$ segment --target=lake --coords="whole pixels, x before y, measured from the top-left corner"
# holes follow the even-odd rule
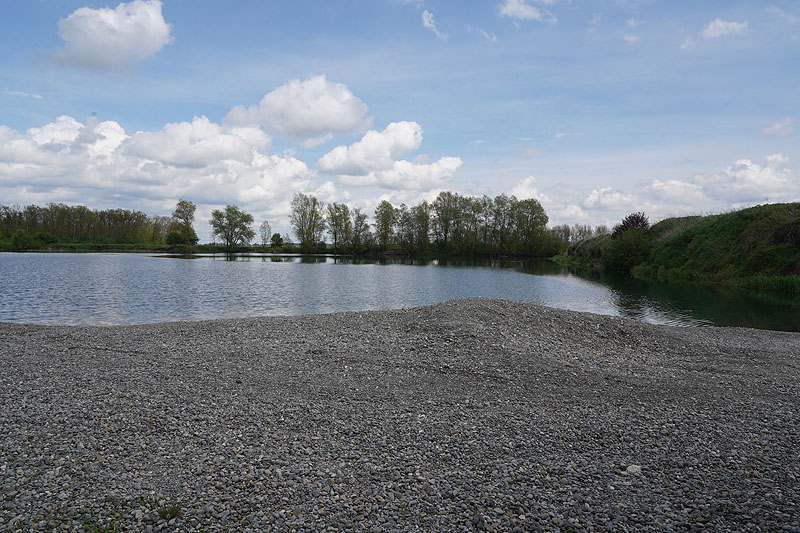
[[[63,254],[1,253],[0,264],[0,321],[22,323],[80,325],[111,325],[276,315],[291,315],[394,308],[432,304],[451,299],[478,296],[518,300],[554,307],[637,319],[650,323],[686,326],[739,326],[800,331],[800,297],[638,280],[582,277],[564,270],[551,262],[445,261],[368,261],[316,256],[239,255],[232,261],[221,255],[192,256],[192,259],[144,254]]]

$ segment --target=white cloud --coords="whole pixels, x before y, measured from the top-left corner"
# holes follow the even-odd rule
[[[695,43],[693,39],[691,37],[687,37],[683,42],[680,47],[681,50],[686,50],[693,47]]]
[[[794,132],[796,128],[794,121],[791,117],[787,117],[782,121],[776,122],[770,126],[762,130],[762,133],[768,135],[788,135]]]
[[[366,116],[367,106],[349,90],[345,84],[328,81],[325,75],[318,75],[303,81],[294,79],[265,95],[258,105],[248,107],[238,106],[231,109],[224,119],[225,125],[263,126],[270,131],[302,143],[307,147],[313,147],[328,141],[337,133],[353,134],[363,131],[371,124],[371,117]]]
[[[31,93],[20,91],[14,90],[4,89],[0,94],[5,95],[31,98],[39,100],[43,99],[43,96],[35,93]]]
[[[568,135],[567,133],[563,132],[556,132],[554,135],[555,138],[558,139],[562,138]]]
[[[268,154],[269,136],[252,128],[231,128],[211,122],[205,117],[197,117],[193,121],[168,124],[158,131],[137,133],[131,136],[115,121],[100,122],[92,116],[84,124],[70,116],[62,116],[49,123],[20,133],[0,125],[0,198],[11,198],[20,203],[43,203],[54,202],[81,203],[93,208],[126,207],[153,213],[170,213],[178,197],[189,198],[198,204],[198,211],[210,212],[210,208],[229,203],[239,205],[250,211],[280,213],[294,192],[313,190],[314,173],[305,163],[288,154]],[[208,230],[202,222],[195,225],[202,236]]]
[[[543,206],[551,203],[551,199],[545,194],[541,193],[538,189],[536,182],[536,178],[533,176],[528,176],[517,183],[509,192],[512,195],[521,200],[524,199],[537,199]]]
[[[727,21],[718,18],[708,23],[701,32],[701,36],[707,39],[730,35],[741,35],[746,33],[748,26],[748,21],[741,22]]]
[[[531,148],[520,151],[520,155],[524,157],[537,157],[541,155],[541,152],[536,149]]]
[[[679,208],[682,212],[693,207],[707,204],[709,200],[700,185],[684,181],[671,179],[666,181],[656,180],[652,180],[642,191],[644,196],[658,202],[672,205],[675,209]]]
[[[484,144],[487,142],[485,140],[481,139],[474,139],[476,140],[469,141],[470,146],[471,145],[475,145]]]
[[[371,130],[367,132],[361,140],[349,146],[338,146],[322,157],[319,161],[319,166],[322,171],[327,173],[356,176],[363,176],[374,170],[387,170],[393,168],[395,159],[402,154],[420,148],[422,141],[422,129],[417,123],[404,121],[391,123],[382,131]]]
[[[474,27],[469,25],[465,27],[467,31],[478,33],[480,35],[486,40],[493,43],[497,41],[497,36],[493,33],[485,30],[479,27]]]
[[[797,199],[800,192],[800,182],[785,165],[789,159],[781,154],[773,154],[766,157],[767,163],[764,167],[754,163],[748,159],[740,159],[720,173],[709,175],[697,175],[691,182],[700,185],[708,196],[716,200],[734,205],[750,205],[767,201],[780,199],[785,201]]]
[[[631,44],[635,44],[640,42],[641,40],[640,36],[634,34],[626,33],[623,36],[623,38],[627,43]]]
[[[590,192],[582,202],[582,206],[588,209],[617,210],[629,208],[632,205],[634,205],[633,198],[630,194],[626,194],[611,187],[602,187],[604,188],[595,189]]]
[[[93,9],[86,7],[78,9],[67,17],[59,21],[59,35],[65,43],[63,48],[52,50],[51,57],[57,62],[68,66],[105,71],[123,71],[144,60],[152,57],[168,44],[172,43],[171,26],[164,19],[161,12],[162,4],[160,0],[135,0],[129,3],[121,3],[115,9],[107,8]]]
[[[339,180],[345,185],[360,186],[379,186],[387,188],[418,190],[428,190],[438,187],[445,187],[463,163],[459,157],[443,157],[432,163],[409,162],[405,160],[395,161],[391,169],[374,171],[365,176],[349,176],[345,175],[339,176]]]
[[[421,128],[416,122],[403,122],[390,123],[382,132],[372,130],[368,131],[361,140],[349,146],[338,146],[319,159],[318,166],[322,172],[337,175],[339,181],[346,185],[357,186],[378,186],[400,189],[427,190],[443,184],[451,178],[462,163],[459,157],[444,157],[433,163],[428,163],[423,155],[412,162],[397,159],[401,154],[418,149],[421,145],[423,137]]]
[[[215,162],[225,160],[233,160],[245,163],[253,162],[253,149],[267,149],[271,144],[271,139],[258,128],[232,128],[227,130],[217,124],[211,122],[204,116],[194,118],[192,122],[169,123],[159,132],[138,132],[125,141],[123,149],[126,154],[170,165],[193,167],[203,167]]]
[[[426,10],[422,13],[421,17],[423,24],[423,26],[433,32],[440,40],[445,41],[447,40],[447,34],[443,33],[437,26],[433,13]]]
[[[800,23],[800,17],[790,14],[773,5],[767,7],[766,11],[771,14],[776,16],[792,24]]]
[[[781,154],[773,154],[766,157],[766,165],[757,164],[748,159],[740,159],[720,172],[709,174],[700,174],[688,179],[653,180],[631,193],[636,197],[637,205],[646,205],[650,211],[658,212],[662,216],[678,214],[700,214],[710,211],[744,207],[767,202],[796,201],[800,198],[800,181],[787,166],[789,159]]]
[[[500,8],[500,16],[508,17],[519,20],[535,20],[539,21],[543,19],[543,14],[539,9],[526,3],[526,0],[504,0],[504,1]]]

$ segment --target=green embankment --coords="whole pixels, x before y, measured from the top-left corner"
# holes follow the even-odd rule
[[[720,215],[683,217],[665,219],[644,232],[639,232],[635,239],[623,238],[629,231],[614,239],[609,235],[586,240],[571,246],[562,262],[575,266],[619,271],[639,277],[651,277],[709,282],[753,288],[800,292],[800,203],[789,203],[758,206]],[[628,262],[619,260],[622,254]],[[642,254],[634,259],[634,252]]]

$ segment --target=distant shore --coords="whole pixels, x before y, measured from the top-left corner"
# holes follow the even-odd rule
[[[469,299],[412,309],[97,328],[34,326],[0,323],[0,489],[0,531],[57,528],[84,531],[147,530],[175,531],[364,530],[368,531],[485,529],[490,531],[565,530],[731,530],[800,528],[800,334],[732,328],[675,328],[501,300]]]

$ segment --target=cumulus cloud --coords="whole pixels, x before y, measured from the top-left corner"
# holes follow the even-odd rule
[[[766,128],[762,130],[762,133],[768,135],[788,135],[792,134],[796,130],[794,120],[790,117],[786,117],[783,121],[777,122]]]
[[[428,163],[423,156],[412,162],[405,160],[396,160],[400,155],[420,148],[423,139],[421,127],[417,123],[404,121],[389,124],[383,131],[369,130],[361,140],[349,146],[338,146],[320,158],[318,165],[321,171],[336,175],[343,184],[354,186],[381,186],[389,188],[420,190],[433,188],[441,185],[452,177],[462,163],[461,159],[456,157],[444,157],[433,163]]]
[[[539,191],[535,176],[529,176],[517,182],[517,184],[508,192],[519,199],[536,199],[543,205],[551,203],[551,199],[545,194]]]
[[[333,174],[359,175],[363,176],[374,170],[386,170],[392,168],[397,157],[407,152],[418,149],[422,142],[422,129],[417,123],[404,121],[391,123],[382,131],[369,130],[361,140],[349,146],[338,146],[318,160],[321,171]]]
[[[504,1],[500,8],[500,15],[518,20],[535,20],[539,21],[543,19],[543,14],[538,8],[527,3],[526,0],[504,0]]]
[[[156,213],[170,212],[179,197],[190,198],[200,206],[217,206],[232,203],[256,212],[281,211],[294,193],[312,190],[315,174],[306,164],[289,154],[268,154],[269,136],[253,128],[228,127],[211,122],[205,117],[197,117],[193,121],[167,124],[160,130],[128,135],[118,123],[90,118],[83,123],[70,116],[61,116],[51,122],[22,133],[0,125],[0,197],[13,199],[17,202],[45,203],[52,202],[82,203],[95,208],[110,207],[130,207]],[[205,228],[201,223],[197,229],[202,233]]]
[[[617,210],[623,209],[634,205],[633,196],[622,192],[612,187],[603,187],[591,191],[582,202],[583,207],[588,209]]]
[[[423,24],[423,26],[428,29],[436,35],[440,40],[445,41],[447,40],[447,35],[438,29],[433,13],[426,10],[424,10],[421,17]]]
[[[300,142],[307,147],[317,146],[332,139],[334,133],[358,134],[370,126],[372,118],[366,116],[367,106],[349,90],[345,84],[328,81],[326,75],[318,75],[303,81],[294,79],[266,94],[256,106],[237,106],[231,109],[224,119],[225,125],[262,126],[275,133]]]
[[[701,36],[707,39],[716,38],[728,35],[740,35],[746,33],[748,26],[748,21],[741,22],[727,21],[718,18],[713,20],[706,25],[701,32]]]
[[[715,199],[735,205],[743,205],[761,203],[770,200],[795,200],[800,192],[800,182],[786,166],[789,160],[781,154],[773,154],[766,157],[766,165],[759,165],[748,159],[741,159],[736,161],[722,172],[709,175],[698,175],[691,181],[701,186],[706,194]]]
[[[84,6],[58,22],[59,35],[65,43],[63,47],[52,51],[50,57],[59,63],[67,66],[104,71],[123,71],[142,61],[152,57],[168,44],[172,43],[171,26],[164,19],[161,11],[162,5],[161,0],[135,0],[129,3],[121,3],[115,9],[109,8],[92,9]]]
[[[800,181],[788,167],[789,159],[781,154],[773,154],[766,157],[765,165],[758,164],[748,159],[740,159],[719,172],[707,174],[699,174],[687,179],[652,180],[633,192],[639,205],[648,205],[650,209],[665,214],[699,214],[712,210],[744,207],[767,202],[797,201],[800,197]]]
[[[233,160],[249,164],[253,159],[253,148],[266,149],[271,145],[270,137],[257,128],[237,128],[225,129],[219,125],[211,122],[204,116],[194,118],[192,122],[168,123],[162,130],[154,132],[138,132],[125,141],[124,150],[126,154],[176,166],[203,167],[220,160]]]

